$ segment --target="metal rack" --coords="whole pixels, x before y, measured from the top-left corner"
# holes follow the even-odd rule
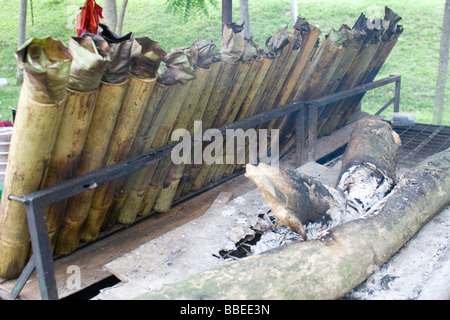
[[[46,300],[53,300],[58,299],[58,295],[56,283],[52,256],[44,210],[47,206],[120,178],[127,176],[144,168],[148,165],[170,155],[171,151],[176,144],[171,144],[159,149],[107,167],[102,168],[82,176],[76,177],[54,186],[21,196],[9,195],[9,199],[20,202],[25,204],[33,254],[18,279],[11,293],[12,299],[16,299],[34,270],[36,270],[40,289],[41,299]],[[350,89],[309,101],[295,101],[282,106],[225,126],[219,129],[224,135],[227,129],[248,129],[289,114],[295,114],[295,149],[303,152],[297,152],[297,164],[301,165],[313,158],[317,134],[318,108],[395,82],[395,96],[377,113],[380,113],[394,103],[394,112],[399,112],[401,76],[391,76],[384,79],[361,85]]]

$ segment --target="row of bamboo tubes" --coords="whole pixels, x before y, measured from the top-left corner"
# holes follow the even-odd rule
[[[116,60],[107,55],[101,55],[99,48],[105,48],[100,38],[70,40],[75,49],[66,48],[58,40],[47,38],[45,46],[40,39],[18,52],[19,65],[29,57],[29,63],[24,64],[25,78],[17,111],[0,210],[0,277],[10,279],[18,276],[30,255],[30,244],[24,204],[7,199],[8,194],[20,196],[63,181],[159,148],[171,143],[171,133],[180,128],[194,133],[194,121],[202,121],[202,130],[219,127],[280,106],[295,100],[308,100],[349,88],[373,80],[389,54],[402,31],[398,17],[387,8],[383,30],[371,30],[360,26],[367,19],[362,15],[353,29],[344,25],[338,30],[332,30],[319,45],[320,30],[300,18],[291,33],[281,29],[274,37],[284,37],[284,45],[274,51],[256,54],[250,59],[240,55],[235,59],[227,54],[227,59],[197,66],[178,49],[166,54],[152,42],[140,40],[143,52],[131,53],[132,35],[128,35],[114,41],[122,44],[119,50],[130,50],[131,69],[121,77],[110,70],[128,70],[122,65],[118,69]],[[140,216],[145,216],[153,212],[167,212],[175,200],[241,170],[243,164],[175,164],[170,157],[151,164],[142,170],[126,177],[98,187],[45,208],[51,244],[55,254],[69,254],[76,249],[80,241],[88,242],[97,239],[101,233],[118,223],[130,225]],[[319,112],[318,135],[328,134],[345,123],[346,119],[354,112],[363,96],[359,96],[321,108]],[[92,65],[92,75],[109,69],[110,80],[97,78],[82,89],[67,85],[74,75],[70,75],[70,63],[77,65],[78,45],[84,41],[85,48],[98,59]],[[294,130],[293,116],[289,115],[259,126],[254,129],[280,129],[281,146],[288,142]],[[173,82],[161,83],[162,76],[154,72],[143,72],[145,64],[155,66],[154,60],[144,60],[155,55],[166,62],[165,68],[177,71],[172,75],[163,77]],[[225,33],[237,38],[230,43],[247,45],[239,31]],[[54,72],[51,68],[58,63],[64,75],[53,81]],[[40,67],[35,65],[45,57],[53,62]],[[193,159],[201,157],[193,147],[191,154]],[[202,151],[211,146],[211,142],[203,141]],[[222,158],[231,146],[224,143]],[[133,65],[139,65],[139,72],[133,72]],[[36,46],[41,46],[42,56],[32,50],[40,51]],[[180,81],[180,73],[187,76]],[[248,145],[244,152],[248,158]]]

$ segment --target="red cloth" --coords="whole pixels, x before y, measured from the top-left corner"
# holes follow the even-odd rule
[[[0,121],[0,127],[13,127],[13,123],[9,120],[4,120],[6,121]]]
[[[77,36],[81,36],[83,32],[87,31],[93,34],[97,34],[98,28],[100,21],[103,17],[103,10],[100,6],[95,3],[95,0],[87,0],[84,6],[79,14],[76,19],[76,23],[75,27],[77,30]]]

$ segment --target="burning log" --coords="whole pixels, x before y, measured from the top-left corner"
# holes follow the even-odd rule
[[[72,56],[67,48],[58,40],[51,38],[44,39],[29,39],[16,53],[19,65],[24,71],[24,80],[19,100],[8,160],[0,208],[0,278],[12,279],[18,276],[27,261],[30,242],[25,206],[23,203],[8,199],[8,195],[21,196],[36,191],[44,185],[49,163],[54,147],[67,96],[67,88],[70,75],[70,67],[72,60]]]
[[[395,183],[395,174],[399,141],[397,134],[391,129],[389,124],[376,120],[360,120],[355,127],[342,161],[342,166],[336,189],[324,186],[320,183],[302,175],[291,169],[283,170],[261,164],[257,167],[247,165],[247,175],[261,190],[264,198],[271,208],[276,218],[306,239],[306,231],[304,224],[311,222],[319,222],[323,225],[330,223],[330,219],[337,221],[362,215],[382,199],[393,187]]]
[[[427,159],[412,171],[402,176],[397,184],[387,195],[360,218],[335,226],[319,239],[295,242],[259,255],[255,255],[225,264],[219,267],[191,277],[157,291],[142,295],[137,299],[338,299],[369,277],[377,266],[381,266],[414,236],[426,222],[450,203],[450,148]]]

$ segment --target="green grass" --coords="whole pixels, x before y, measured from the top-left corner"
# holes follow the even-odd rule
[[[433,100],[438,65],[440,37],[443,17],[444,1],[440,0],[423,1],[417,0],[381,0],[300,0],[299,5],[299,14],[322,31],[322,37],[333,28],[337,29],[344,23],[352,26],[361,12],[365,12],[367,16],[379,12],[382,17],[385,4],[403,17],[402,23],[405,30],[376,79],[383,78],[393,74],[402,76],[400,111],[417,113],[417,122],[430,123],[433,115]],[[212,40],[220,47],[221,22],[220,3],[217,8],[210,8],[208,17],[200,15],[192,17],[187,23],[182,18],[166,12],[165,0],[131,0],[128,5],[123,32],[133,31],[136,38],[146,36],[159,42],[166,52],[175,47],[188,46],[197,38]],[[18,26],[19,7],[18,1],[0,0],[0,78],[6,78],[9,85],[0,87],[0,111],[4,119],[11,119],[11,108],[16,106],[20,90],[15,84],[16,62],[14,55]],[[84,0],[40,0],[33,2],[34,25],[32,25],[31,13],[28,9],[27,38],[52,36],[61,40],[67,45],[69,38],[75,35],[74,20],[80,6],[84,5]],[[290,0],[250,0],[249,4],[251,32],[259,46],[263,46],[266,39],[280,28],[290,25]],[[394,84],[367,93],[363,102],[363,110],[374,113],[393,96]],[[446,94],[446,106],[443,123],[450,126],[449,93]],[[234,21],[239,22],[238,0],[234,0]],[[450,74],[447,78],[447,87],[450,87]],[[103,0],[97,0],[98,5],[103,6]],[[384,113],[392,112],[392,107]]]

